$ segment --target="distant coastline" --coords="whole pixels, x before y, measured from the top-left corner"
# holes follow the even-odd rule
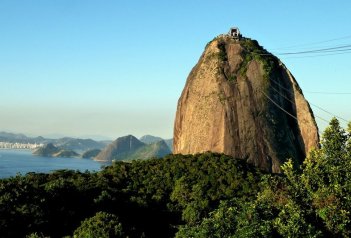
[[[44,146],[44,144],[32,143],[22,143],[14,142],[16,143],[4,142],[0,142],[0,149],[17,149],[24,150],[28,149],[31,150],[36,149],[40,147]]]

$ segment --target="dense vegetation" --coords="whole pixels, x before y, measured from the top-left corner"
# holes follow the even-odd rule
[[[278,175],[263,173],[242,161],[221,154],[207,153],[195,155],[171,155],[164,158],[145,161],[134,161],[130,163],[117,162],[97,173],[66,171],[58,171],[51,174],[30,174],[0,180],[0,237],[61,237],[65,236],[84,237],[272,237],[349,237],[351,232],[351,143],[350,128],[347,133],[341,128],[337,120],[333,119],[323,135],[320,149],[313,150],[298,171],[290,160],[283,166],[284,174]]]
[[[244,197],[253,197],[258,190],[258,184],[261,172],[241,161],[224,155],[207,153],[193,156],[172,155],[162,159],[154,159],[146,161],[135,161],[131,163],[117,162],[98,173],[84,173],[69,171],[60,171],[50,174],[30,174],[2,180],[0,184],[0,234],[4,237],[22,237],[33,232],[53,237],[61,237],[67,235],[72,235],[84,220],[92,218],[100,211],[117,216],[124,233],[131,237],[173,237],[179,224],[197,224],[211,211],[217,207],[221,201],[237,196]]]

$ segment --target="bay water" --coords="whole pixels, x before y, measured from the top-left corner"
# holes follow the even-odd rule
[[[101,170],[101,167],[107,165],[103,163],[98,162],[91,159],[73,158],[65,158],[45,157],[33,156],[30,150],[18,150],[0,149],[0,178],[5,178],[9,177],[14,176],[19,173],[23,175],[29,172],[39,172],[48,173],[57,170],[63,169],[78,170],[82,172],[87,171],[97,171]]]

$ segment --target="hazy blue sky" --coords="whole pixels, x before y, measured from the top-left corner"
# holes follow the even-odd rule
[[[128,134],[139,136],[150,134],[171,138],[177,102],[185,83],[186,77],[199,58],[207,42],[219,34],[227,32],[230,26],[238,26],[243,35],[255,39],[269,51],[278,53],[351,44],[351,1],[296,0],[286,1],[261,0],[253,1],[216,1],[210,0],[144,1],[36,0],[0,0],[0,131],[20,132],[32,135],[48,135],[56,133],[71,136],[99,135],[114,138]],[[297,79],[307,98],[311,102],[347,119],[351,119],[350,95],[328,95],[307,93],[312,91],[351,92],[351,52],[347,54],[306,58],[280,57]],[[314,107],[315,114],[329,120],[331,116]],[[343,37],[345,38],[317,44],[312,43]],[[318,120],[321,130],[326,124]]]

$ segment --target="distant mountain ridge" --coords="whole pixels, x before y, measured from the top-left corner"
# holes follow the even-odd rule
[[[128,157],[128,160],[143,160],[153,158],[153,157],[160,158],[171,153],[171,152],[168,146],[164,140],[162,140],[157,142],[149,144],[148,144],[138,149],[134,152]]]
[[[19,134],[4,132],[0,132],[0,141],[4,142],[15,143],[30,143],[32,144],[39,143],[37,144],[44,143],[44,141],[49,140],[40,136],[38,137],[27,137],[27,136],[23,134]]]
[[[132,135],[125,136],[117,138],[115,141],[97,141],[90,139],[85,139],[66,137],[56,139],[52,139],[41,137],[28,137],[23,134],[19,134],[3,132],[0,132],[0,142],[18,143],[43,144],[44,146],[36,149],[32,155],[54,157],[77,157],[81,155],[82,158],[93,158],[98,161],[127,160],[142,160],[154,157],[162,157],[165,155],[172,153],[173,139],[169,139],[165,140],[160,137],[149,135],[143,136],[139,139]]]
[[[169,139],[164,139],[160,137],[149,135],[145,135],[139,138],[140,141],[146,144],[151,144],[156,142],[163,141],[161,140],[165,141],[165,142],[171,151],[173,151],[173,138]]]
[[[149,135],[145,135],[141,137],[140,136],[139,140],[144,143],[146,144],[150,144],[164,140],[163,139],[163,138],[155,136]]]
[[[55,143],[55,145],[65,149],[67,150],[71,150],[84,151],[95,149],[103,149],[106,145],[106,143],[102,142],[95,141],[91,139],[78,139],[66,137],[65,138],[57,139]]]
[[[3,142],[15,143],[46,144],[52,144],[63,149],[68,150],[72,150],[80,152],[83,152],[94,149],[103,149],[106,145],[110,143],[110,141],[97,141],[90,139],[81,139],[77,138],[65,137],[57,139],[52,139],[41,137],[42,136],[36,137],[27,137],[26,135],[22,134],[9,133],[5,132],[0,132],[0,141]]]

